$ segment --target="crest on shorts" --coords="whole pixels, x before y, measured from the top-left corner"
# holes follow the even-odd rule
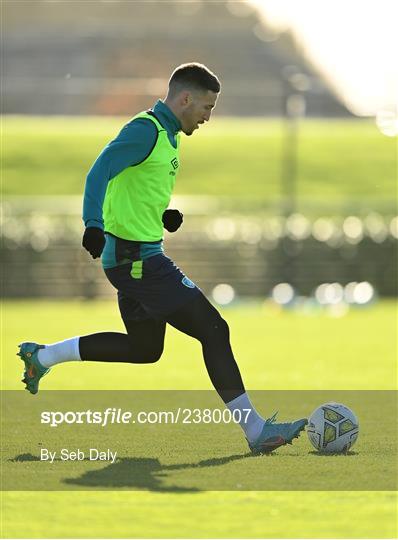
[[[182,284],[186,286],[187,287],[191,288],[195,288],[195,285],[188,277],[184,276],[182,280]]]

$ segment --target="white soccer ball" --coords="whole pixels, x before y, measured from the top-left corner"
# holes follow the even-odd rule
[[[359,431],[359,425],[357,417],[349,408],[342,404],[331,402],[322,405],[315,410],[311,415],[308,422],[307,433],[310,441],[315,448],[321,452],[328,453],[345,453],[352,447],[357,439]]]

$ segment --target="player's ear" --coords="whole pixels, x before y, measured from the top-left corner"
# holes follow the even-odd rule
[[[183,90],[180,95],[180,105],[184,108],[188,107],[192,102],[193,98],[191,92],[188,90]]]

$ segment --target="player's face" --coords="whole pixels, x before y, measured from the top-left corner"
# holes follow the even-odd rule
[[[181,118],[182,131],[189,136],[197,129],[198,129],[200,124],[209,121],[212,111],[216,105],[218,94],[211,91],[204,92],[189,94],[189,102],[182,113]]]

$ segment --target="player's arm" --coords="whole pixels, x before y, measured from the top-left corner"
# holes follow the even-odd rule
[[[145,160],[152,150],[156,142],[157,136],[157,129],[152,121],[140,118],[134,120],[126,125],[115,139],[106,146],[94,163],[87,176],[85,187],[83,203],[83,220],[86,227],[83,238],[82,245],[95,258],[100,257],[105,243],[103,213],[103,205],[108,182],[127,167],[137,164]]]

